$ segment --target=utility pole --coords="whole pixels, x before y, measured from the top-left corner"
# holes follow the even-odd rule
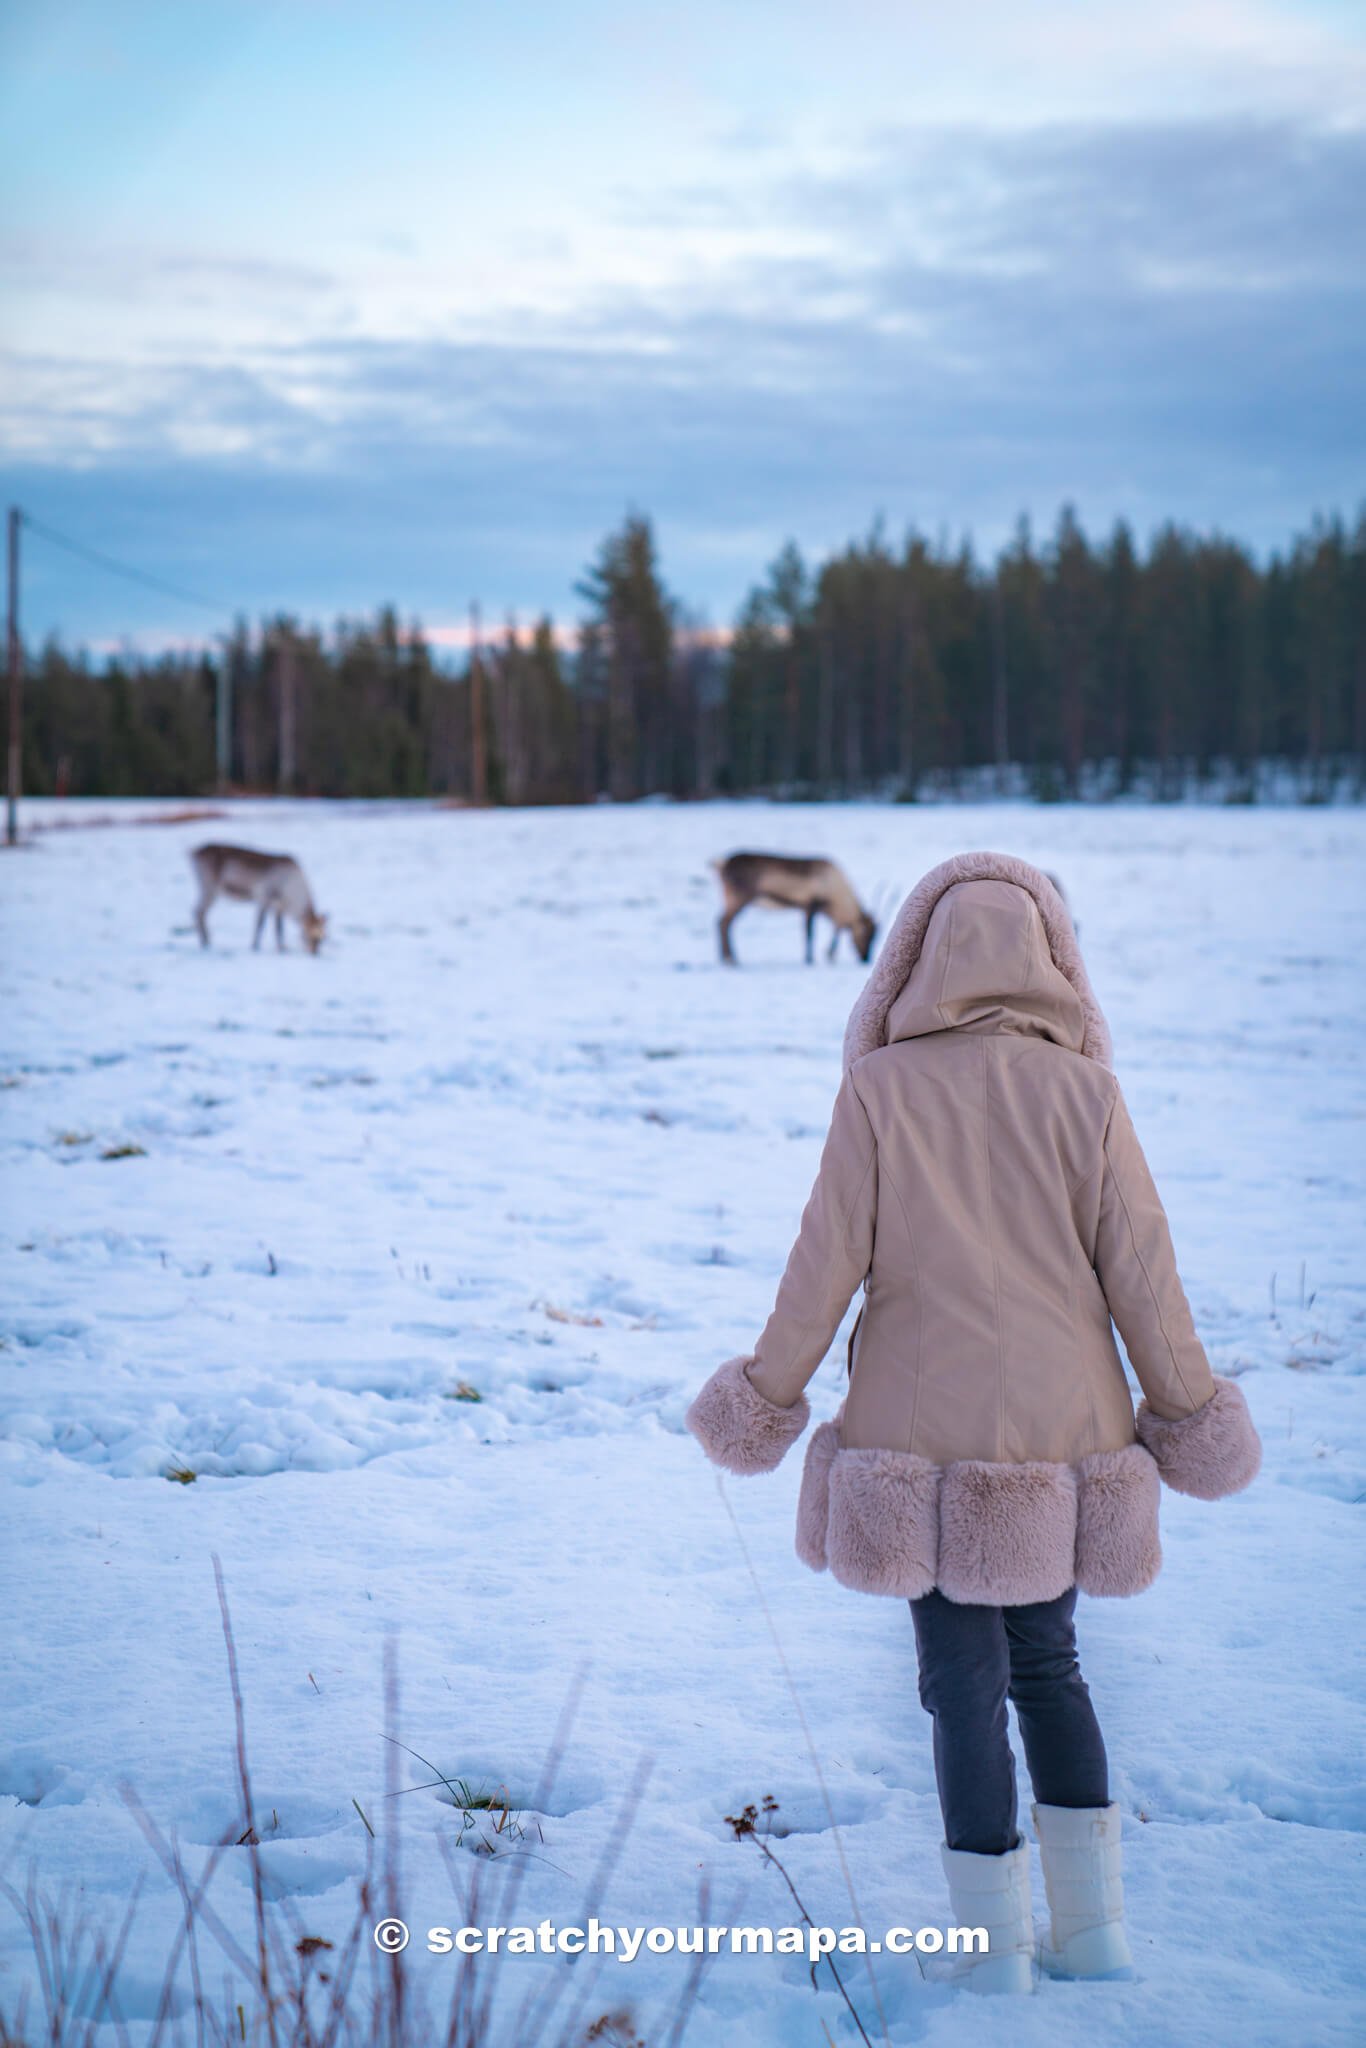
[[[478,806],[486,805],[488,792],[487,761],[486,714],[480,644],[480,618],[477,602],[470,604],[470,665],[469,669],[471,732],[471,802]]]
[[[9,698],[8,705],[7,809],[6,838],[10,846],[17,844],[22,750],[22,657],[19,628],[19,534],[22,514],[17,506],[10,506],[8,514],[8,591],[7,634]]]

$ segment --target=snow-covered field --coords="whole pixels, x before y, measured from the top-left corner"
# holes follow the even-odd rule
[[[4,1718],[0,1758],[0,1857],[10,1883],[79,1884],[78,1908],[110,1928],[145,1873],[122,1995],[133,2020],[152,2011],[179,1908],[116,1788],[126,1778],[195,1865],[235,1817],[232,1717],[210,1556],[220,1555],[236,1627],[267,1884],[323,1937],[346,1925],[384,1779],[382,1645],[398,1631],[403,1738],[451,1778],[502,1784],[525,1810],[577,1671],[583,1694],[539,1827],[529,1810],[520,1920],[574,1923],[604,1849],[620,1848],[599,1912],[614,1924],[692,1925],[707,1876],[714,1921],[789,1924],[784,1886],[723,1818],[772,1793],[788,1833],[776,1845],[817,1922],[851,1923],[840,1846],[868,1929],[943,1922],[940,1829],[908,1612],[807,1573],[791,1552],[800,1449],[772,1478],[725,1483],[831,1791],[838,1842],[734,1525],[681,1415],[702,1377],[758,1334],[815,1168],[860,967],[802,966],[798,920],[753,911],[736,926],[739,973],[715,964],[713,856],[744,844],[833,852],[869,892],[972,845],[1019,852],[1063,877],[1215,1369],[1240,1374],[1266,1447],[1258,1484],[1218,1505],[1164,1496],[1165,1571],[1137,1600],[1080,1602],[1078,1628],[1124,1814],[1135,1985],[1046,1985],[1033,2001],[971,2000],[884,1957],[877,1973],[896,2042],[1322,2044],[1362,2037],[1363,1637],[1357,1526],[1366,1494],[1366,1047],[1366,815],[1340,810],[663,806],[512,815],[397,806],[241,805],[218,823],[137,824],[158,806],[94,804],[3,861]],[[322,955],[249,951],[250,912],[220,902],[209,953],[193,938],[187,848],[210,836],[296,851],[333,926]],[[766,2048],[853,2038],[835,1993],[792,1958],[718,1958],[686,2039]],[[401,1800],[409,1978],[442,2002],[454,1961],[425,1954],[420,1931],[461,1918],[441,1849],[459,1819],[432,1790]],[[629,2005],[650,2048],[686,1963],[605,1961],[584,2015]],[[32,1967],[19,1922],[0,1904],[0,2011],[11,2013]],[[249,1851],[228,1853],[212,1897],[244,1939],[250,1926]],[[838,1403],[842,1345],[810,1389],[818,1419]],[[511,1957],[498,1966],[510,1991],[557,1966]],[[624,1837],[620,1814],[642,1757],[653,1767]],[[882,2033],[866,1974],[849,1978],[872,2038]]]

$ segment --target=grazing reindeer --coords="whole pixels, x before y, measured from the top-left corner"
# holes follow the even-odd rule
[[[814,926],[817,914],[825,914],[835,926],[827,957],[834,959],[840,932],[847,931],[862,961],[868,962],[877,926],[873,917],[861,906],[844,872],[829,858],[802,858],[755,852],[736,852],[723,861],[711,863],[720,877],[724,909],[718,921],[721,961],[737,965],[730,941],[730,929],[738,913],[752,901],[805,911],[807,964],[812,963]]]
[[[209,944],[206,914],[219,894],[259,905],[252,948],[258,948],[267,918],[274,913],[278,949],[284,950],[284,919],[286,915],[298,923],[307,950],[316,955],[325,932],[326,918],[315,910],[303,871],[293,856],[268,854],[250,848],[208,843],[195,849],[190,856],[201,893],[193,915],[204,947]]]

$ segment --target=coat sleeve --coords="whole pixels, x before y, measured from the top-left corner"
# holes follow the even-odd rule
[[[850,1071],[839,1089],[819,1168],[770,1316],[752,1355],[729,1360],[704,1384],[684,1421],[714,1462],[736,1472],[772,1470],[810,1419],[804,1388],[825,1356],[849,1302],[871,1265],[877,1201],[877,1143]]]
[[[1212,1374],[1179,1275],[1166,1216],[1122,1095],[1117,1090],[1105,1136],[1095,1268],[1143,1394],[1136,1420],[1137,1435],[1156,1459],[1163,1478],[1176,1490],[1215,1499],[1247,1485],[1260,1467],[1261,1446],[1237,1381]]]

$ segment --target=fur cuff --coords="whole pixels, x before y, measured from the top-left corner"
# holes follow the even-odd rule
[[[803,1393],[792,1407],[783,1407],[768,1400],[750,1382],[745,1368],[753,1362],[752,1355],[735,1357],[723,1364],[702,1387],[684,1416],[685,1426],[697,1439],[711,1461],[734,1474],[746,1475],[773,1470],[810,1421],[809,1403]]]
[[[1257,1476],[1261,1462],[1261,1445],[1241,1389],[1234,1380],[1215,1374],[1213,1398],[1184,1418],[1161,1418],[1142,1400],[1136,1415],[1137,1437],[1156,1460],[1162,1480],[1173,1490],[1202,1499],[1217,1499],[1241,1490]]]

